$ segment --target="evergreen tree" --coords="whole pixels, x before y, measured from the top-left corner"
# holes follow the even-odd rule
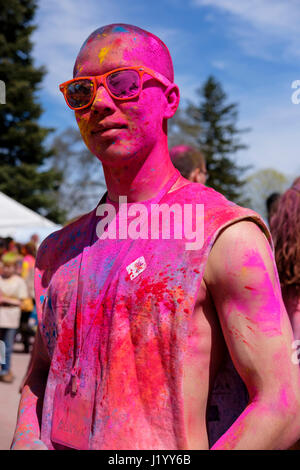
[[[61,178],[60,173],[54,169],[45,170],[45,164],[53,152],[45,147],[45,139],[52,129],[41,127],[38,122],[42,109],[36,98],[36,94],[45,72],[43,67],[35,68],[31,54],[32,44],[30,38],[35,27],[32,23],[37,5],[36,0],[0,0],[0,78],[6,85],[6,104],[0,104],[0,190],[26,206],[57,222],[61,220],[61,211],[56,208],[55,193],[59,186]]]
[[[204,153],[206,160],[209,177],[206,184],[224,195],[229,199],[240,204],[244,204],[247,202],[243,195],[243,186],[245,182],[242,178],[242,173],[250,167],[240,166],[234,161],[234,154],[238,151],[247,147],[240,142],[239,134],[246,130],[240,130],[236,128],[237,116],[237,104],[226,104],[227,97],[220,84],[214,77],[210,76],[204,84],[197,92],[201,100],[198,105],[189,103],[185,110],[180,110],[173,123],[171,129],[171,140],[173,144],[185,143],[194,145]]]

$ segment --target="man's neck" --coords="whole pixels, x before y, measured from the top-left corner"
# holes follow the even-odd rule
[[[110,167],[103,165],[104,172],[108,193],[108,197],[113,201],[118,201],[120,196],[126,196],[129,202],[134,202],[145,201],[153,198],[158,194],[161,189],[174,174],[176,171],[171,162],[167,146],[152,150],[142,163],[139,161],[133,161],[128,164],[118,167]]]

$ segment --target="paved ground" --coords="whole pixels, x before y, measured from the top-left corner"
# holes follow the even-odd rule
[[[12,358],[12,371],[16,378],[12,384],[7,384],[0,382],[0,450],[6,450],[10,448],[12,437],[14,432],[19,401],[20,400],[19,387],[26,370],[30,357],[29,353],[28,355],[18,351],[22,351],[22,346],[19,344],[15,344],[15,351]]]

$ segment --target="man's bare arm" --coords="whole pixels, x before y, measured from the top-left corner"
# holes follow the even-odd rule
[[[48,356],[38,328],[31,360],[28,369],[23,385],[21,398],[18,413],[17,423],[11,448],[13,450],[47,450],[47,448],[40,439],[40,427],[44,394],[50,365]]]
[[[262,232],[253,222],[243,221],[229,227],[220,235],[211,251],[205,273],[204,279],[214,301],[227,345],[235,367],[247,386],[250,398],[248,406],[230,428],[215,444],[212,449],[286,449],[298,439],[300,434],[300,386],[299,367],[291,361],[293,336],[291,326],[282,300],[279,282],[272,252],[268,243]]]

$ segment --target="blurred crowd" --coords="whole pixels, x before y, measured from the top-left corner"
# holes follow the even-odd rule
[[[11,368],[11,356],[15,340],[23,344],[23,348],[26,353],[30,352],[31,344],[34,338],[37,322],[35,307],[34,288],[34,270],[35,260],[39,242],[38,236],[34,233],[30,240],[25,244],[18,243],[10,237],[4,238],[0,238],[0,339],[5,345],[1,360],[0,381],[8,383],[13,382],[14,378]]]

